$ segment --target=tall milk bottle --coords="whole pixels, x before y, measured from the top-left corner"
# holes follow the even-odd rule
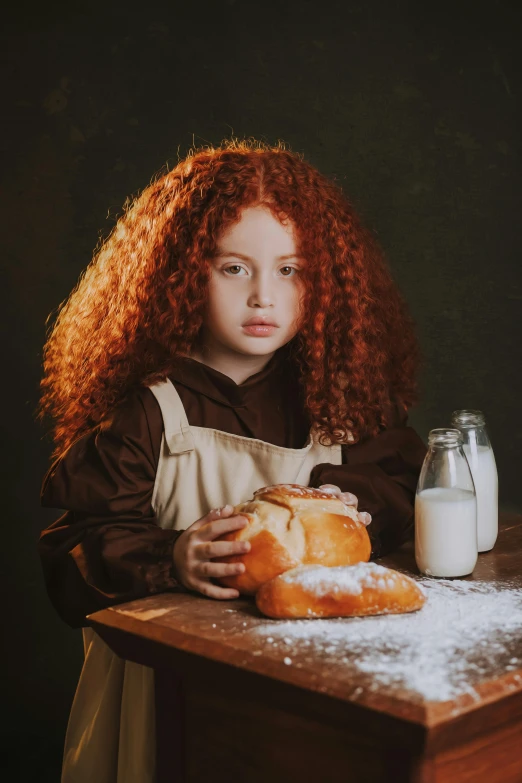
[[[474,410],[458,410],[453,412],[451,422],[452,426],[460,430],[463,437],[463,449],[469,464],[474,481],[477,499],[478,552],[485,552],[492,549],[498,536],[498,474],[494,454],[486,429],[484,414],[480,411]]]
[[[430,431],[428,439],[429,446],[420,474],[415,497],[415,558],[419,570],[428,576],[443,577],[461,577],[471,574],[476,564],[478,556],[477,527],[477,502],[472,475],[463,450],[463,437],[458,429],[437,428]]]

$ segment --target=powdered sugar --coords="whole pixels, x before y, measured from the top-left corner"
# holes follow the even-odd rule
[[[384,589],[392,588],[396,583],[398,573],[372,562],[363,562],[350,566],[328,567],[317,565],[302,566],[289,570],[278,578],[288,584],[298,584],[318,597],[329,595],[335,595],[341,591],[348,594],[357,595],[361,594],[364,588],[370,587]]]
[[[464,693],[474,694],[473,688],[481,682],[522,668],[522,588],[476,581],[418,579],[428,597],[425,607],[414,613],[358,618],[264,621],[249,630],[263,644],[264,654],[273,657],[274,653],[287,663],[289,658],[298,667],[320,666],[323,673],[331,667],[332,677],[358,683],[353,695],[356,699],[364,690],[402,696],[409,691],[413,701],[448,701]],[[379,570],[378,564],[365,564]],[[311,569],[309,579],[315,578]]]

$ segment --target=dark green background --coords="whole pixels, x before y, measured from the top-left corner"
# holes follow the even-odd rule
[[[447,425],[453,408],[470,407],[485,411],[499,469],[501,508],[522,510],[520,388],[521,384],[520,81],[520,2],[410,3],[386,0],[245,2],[228,0],[222,2],[122,5],[42,3],[34,8],[20,2],[9,9],[2,48],[2,217],[4,221],[2,260],[9,289],[5,304],[4,427],[4,620],[8,698],[3,707],[3,737],[12,752],[9,780],[57,781],[65,724],[82,662],[81,635],[61,623],[47,601],[35,547],[39,531],[61,513],[39,508],[39,487],[47,466],[51,447],[34,421],[46,317],[65,299],[89,261],[100,236],[108,234],[127,196],[139,192],[164,164],[174,165],[193,143],[219,143],[222,138],[252,136],[274,143],[280,139],[339,182],[378,237],[415,318],[424,355],[421,403],[409,417],[425,441],[430,428]]]

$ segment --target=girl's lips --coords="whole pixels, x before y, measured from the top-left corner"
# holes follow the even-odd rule
[[[272,335],[273,333],[278,327],[273,325],[263,324],[255,324],[251,325],[242,327],[245,332],[250,335],[263,337]]]

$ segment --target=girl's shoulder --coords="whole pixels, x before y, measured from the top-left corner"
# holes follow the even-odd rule
[[[147,386],[137,385],[129,390],[125,397],[104,419],[92,434],[109,432],[114,435],[129,438],[136,436],[141,437],[147,429],[152,437],[159,428],[161,438],[163,423],[160,406],[152,391]]]
[[[130,487],[135,484],[140,486],[154,480],[158,464],[163,428],[163,422],[158,402],[148,387],[135,386],[116,407],[99,425],[76,440],[65,453],[52,464],[44,477],[41,490],[41,505],[58,508],[78,508],[78,498],[89,498],[79,505],[98,511],[105,507],[106,495],[114,492],[114,486]]]

